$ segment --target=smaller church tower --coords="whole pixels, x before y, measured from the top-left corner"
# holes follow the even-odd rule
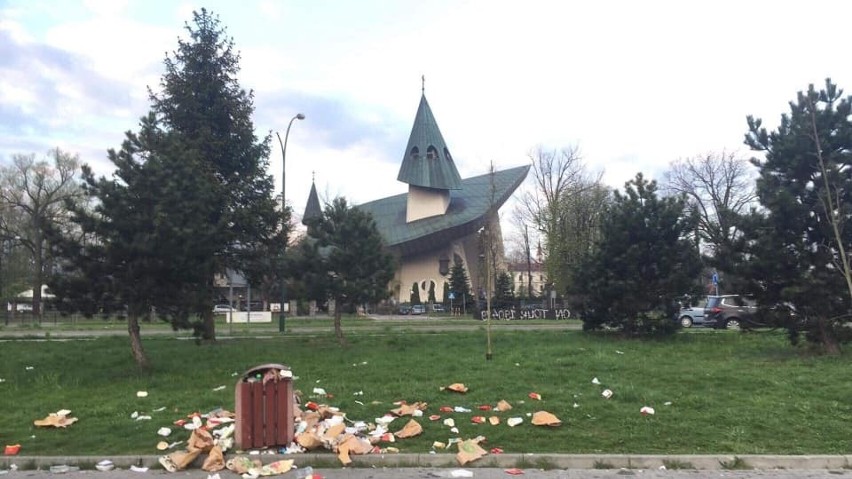
[[[461,179],[448,148],[442,136],[430,107],[425,97],[425,92],[423,88],[421,98],[397,180],[409,184],[407,201],[406,222],[412,222],[421,219],[445,214],[450,204],[450,190],[461,190]]]
[[[315,180],[312,180],[312,184],[305,210],[302,219],[302,224],[307,227],[309,236],[311,234],[315,222],[322,218],[323,213],[318,197],[315,185]]]

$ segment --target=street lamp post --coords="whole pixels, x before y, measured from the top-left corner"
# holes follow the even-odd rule
[[[305,115],[301,113],[297,113],[289,122],[285,134],[284,142],[282,143],[280,135],[276,132],[282,155],[282,184],[281,191],[282,213],[282,235],[286,230],[285,217],[286,205],[286,150],[290,129],[295,120],[305,120]],[[285,308],[287,299],[286,282],[286,273],[283,258],[283,253],[285,252],[287,239],[285,234],[282,250],[281,292],[281,301],[279,317],[279,332],[285,332],[286,317]]]

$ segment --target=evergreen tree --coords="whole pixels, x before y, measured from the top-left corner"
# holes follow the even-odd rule
[[[242,89],[237,80],[240,58],[216,16],[202,8],[200,12],[193,12],[193,24],[185,26],[189,39],[178,39],[178,49],[164,60],[166,70],[161,80],[159,92],[149,91],[153,112],[164,129],[175,134],[185,150],[193,153],[197,161],[193,174],[205,177],[212,191],[204,219],[213,234],[203,237],[213,243],[200,248],[207,256],[196,255],[196,267],[206,280],[196,286],[204,291],[209,299],[195,311],[202,319],[199,332],[204,339],[215,339],[215,332],[212,311],[214,274],[229,268],[243,272],[250,281],[259,281],[280,271],[281,248],[273,245],[284,245],[286,231],[280,231],[279,226],[287,223],[288,213],[277,213],[272,178],[267,173],[269,149],[269,136],[258,142],[251,117],[254,111],[253,94]]]
[[[511,305],[514,301],[514,284],[511,275],[505,271],[500,271],[497,276],[495,282],[495,301],[498,307],[506,307]]]
[[[450,288],[455,297],[454,304],[461,304],[464,302],[468,306],[472,304],[474,298],[471,298],[469,277],[463,262],[455,262],[451,268],[450,273]]]
[[[416,282],[414,283],[413,283],[411,288],[410,303],[413,305],[421,304],[421,302],[419,290],[419,286]]]
[[[297,254],[297,269],[301,280],[314,284],[310,287],[315,291],[325,291],[327,299],[335,302],[334,327],[336,336],[341,344],[345,344],[341,323],[341,314],[344,309],[353,309],[356,305],[377,302],[390,296],[388,285],[395,272],[393,256],[387,252],[380,234],[371,215],[348,205],[345,199],[338,198],[325,208],[322,218],[315,224],[310,241],[303,241]]]
[[[428,291],[428,302],[431,304],[436,302],[435,287],[435,283],[430,281],[430,285]]]
[[[822,346],[829,353],[839,353],[841,345],[852,340],[852,330],[848,326],[852,304],[852,276],[849,253],[852,248],[852,231],[847,220],[852,212],[852,157],[849,153],[852,149],[852,98],[827,79],[824,90],[817,91],[811,84],[806,92],[799,92],[796,102],[790,102],[790,113],[782,115],[777,131],[767,132],[760,119],[749,117],[746,143],[753,149],[764,153],[765,159],[752,161],[760,169],[756,192],[766,214],[753,216],[743,254],[745,270],[742,276],[750,278],[749,293],[755,295],[770,319],[786,327],[794,343],[803,334],[808,341]],[[792,305],[797,312],[793,317],[778,304]]]
[[[450,303],[449,295],[450,293],[450,288],[449,283],[445,281],[443,285],[443,290],[442,303],[446,305]]]
[[[700,258],[695,242],[690,240],[695,228],[695,218],[687,213],[684,199],[676,197],[658,198],[656,182],[645,180],[641,173],[625,185],[625,194],[615,192],[613,203],[601,224],[601,239],[595,252],[591,255],[582,269],[579,292],[583,295],[581,314],[585,330],[598,329],[606,326],[620,329],[627,336],[670,334],[677,326],[672,319],[676,311],[676,300],[688,292],[692,280],[700,270]]]

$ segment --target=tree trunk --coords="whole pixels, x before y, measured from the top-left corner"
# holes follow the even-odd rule
[[[339,301],[335,300],[334,323],[334,328],[335,336],[341,346],[346,346],[347,342],[343,334],[341,322],[342,312],[342,305]]]
[[[128,315],[128,329],[130,336],[131,349],[133,357],[139,369],[145,370],[149,368],[149,363],[141,341],[140,328],[137,315]]]
[[[200,339],[204,342],[213,342],[216,340],[215,327],[215,317],[212,312],[213,311],[209,309],[203,313],[203,320],[201,335]]]
[[[821,343],[825,352],[833,356],[838,356],[841,352],[839,343],[835,335],[826,327],[826,320],[822,318],[818,320],[818,329]]]

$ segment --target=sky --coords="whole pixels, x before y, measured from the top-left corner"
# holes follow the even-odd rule
[[[0,163],[9,162],[16,153],[43,156],[54,147],[76,154],[102,176],[113,172],[106,150],[119,148],[125,131],[138,129],[138,120],[149,111],[148,87],[157,92],[166,56],[175,50],[193,11],[203,7],[218,15],[241,56],[239,85],[254,92],[254,123],[258,136],[274,135],[269,167],[279,190],[283,158],[274,132],[284,137],[291,118],[302,112],[306,119],[292,123],[286,149],[286,198],[297,214],[303,212],[313,178],[322,200],[344,195],[354,205],[407,191],[407,185],[396,180],[425,79],[425,93],[462,178],[488,173],[491,162],[498,170],[529,164],[532,151],[576,147],[590,171],[601,172],[607,185],[620,188],[638,172],[660,181],[672,160],[723,151],[752,156],[743,142],[747,114],[759,117],[772,129],[798,92],[829,77],[841,87],[852,85],[848,20],[852,15],[852,1],[644,1],[356,0],[212,0],[0,0]]]

